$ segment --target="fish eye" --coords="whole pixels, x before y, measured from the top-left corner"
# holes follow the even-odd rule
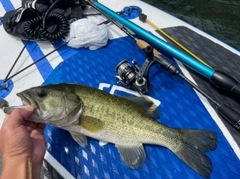
[[[44,96],[47,96],[47,92],[44,90],[39,90],[38,89],[37,94],[40,98],[46,97]]]

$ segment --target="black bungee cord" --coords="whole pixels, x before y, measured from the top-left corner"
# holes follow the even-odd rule
[[[62,39],[68,35],[70,30],[70,26],[68,21],[66,17],[63,15],[55,12],[51,12],[51,10],[62,0],[56,0],[45,13],[43,16],[39,16],[32,19],[27,22],[24,28],[25,34],[28,38],[26,43],[24,45],[18,56],[3,81],[5,85],[0,84],[0,88],[7,89],[8,87],[8,81],[12,78],[24,71],[35,64],[39,62],[54,52],[58,50],[67,44],[68,42],[65,43],[50,52],[31,64],[14,74],[10,76],[11,73],[18,61],[29,42],[33,39],[42,40],[49,40],[53,42],[55,42],[61,39]],[[46,26],[46,22],[50,23],[51,26],[53,21],[55,25],[51,28]],[[2,16],[0,20],[4,19],[3,18]]]
[[[68,42],[63,43],[61,46],[60,46],[56,48],[47,54],[37,60],[21,70],[17,72],[9,77],[6,77],[4,81],[5,82],[6,82],[17,75],[24,71],[35,64],[39,62],[45,58],[50,55],[54,52],[58,50],[66,45],[67,45]]]
[[[20,52],[18,56],[13,64],[11,68],[6,76],[3,81],[5,82],[8,81],[8,78],[10,74],[15,66],[19,59],[26,47],[30,40],[30,38],[29,38]]]

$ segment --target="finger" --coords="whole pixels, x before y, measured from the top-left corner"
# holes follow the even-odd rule
[[[29,132],[30,136],[34,138],[43,139],[44,137],[43,133],[45,132],[41,129],[37,128],[38,129],[33,129],[30,131]]]
[[[34,110],[33,108],[28,108],[24,109],[17,109],[12,112],[7,118],[6,116],[5,125],[8,125],[10,127],[17,127],[17,126],[26,124],[28,122],[24,119],[28,119],[32,114]]]
[[[37,130],[42,134],[44,133],[44,129],[46,125],[47,124],[43,124],[39,123],[38,126]]]
[[[24,125],[26,126],[28,131],[31,132],[32,130],[36,130],[40,132],[42,134],[43,134],[45,126],[47,125],[43,123],[41,123],[29,122]]]
[[[46,125],[45,123],[40,123],[28,121],[25,125],[25,126],[36,129],[37,128],[44,129]]]
[[[34,111],[34,108],[30,107],[27,108],[21,109],[20,108],[20,113],[23,118],[26,119],[30,117]]]
[[[44,128],[45,128],[47,124],[43,123],[39,123],[38,126],[38,128],[44,130]]]
[[[38,123],[33,122],[29,121],[27,121],[27,123],[25,125],[26,127],[30,129],[30,128],[35,129],[38,127]]]

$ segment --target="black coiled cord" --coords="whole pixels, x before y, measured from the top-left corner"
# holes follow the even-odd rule
[[[65,16],[58,13],[56,13],[52,12],[51,14],[50,12],[48,16],[47,16],[45,24],[46,24],[45,28],[43,30],[42,35],[46,38],[52,41],[57,41],[61,39],[63,39],[68,35],[70,30],[70,26],[68,21],[66,17]]]
[[[40,32],[42,28],[42,16],[38,16],[28,21],[24,27],[24,30],[26,35],[29,39],[44,40],[42,39],[41,38],[41,34]]]
[[[45,28],[43,28],[43,23],[42,25],[43,20],[43,16],[39,16],[35,18],[34,18],[27,22],[24,28],[27,37],[28,37],[35,40],[49,40],[54,42],[65,38],[68,34],[70,30],[70,26],[68,21],[66,17],[64,15],[54,12],[50,12],[52,13],[49,13],[45,20]]]

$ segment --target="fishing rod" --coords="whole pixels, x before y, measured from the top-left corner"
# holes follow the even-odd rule
[[[190,80],[186,77],[180,73],[180,70],[164,57],[159,55],[154,55],[154,58],[160,65],[161,66],[168,70],[168,71],[174,75],[178,75],[179,76],[191,86],[207,99],[208,99],[210,103],[214,105],[215,107],[216,112],[221,116],[230,124],[236,129],[239,131],[240,131],[240,114],[236,111],[230,107],[226,104],[221,102],[218,102],[211,97],[204,91],[195,84]]]
[[[139,92],[140,94],[148,91],[146,79],[143,75],[146,71],[148,72],[149,68],[156,62],[169,71],[174,75],[178,75],[207,99],[214,105],[217,112],[220,115],[227,121],[236,129],[240,131],[240,114],[226,104],[218,102],[212,98],[205,92],[202,90],[190,80],[180,73],[180,70],[165,58],[163,58],[159,52],[144,41],[136,38],[123,26],[121,26],[108,16],[106,14],[102,13],[109,20],[122,30],[134,40],[141,49],[148,49],[146,51],[147,58],[141,69],[138,65],[136,61],[132,61],[135,67],[133,67],[124,60],[118,64],[115,70],[121,77],[116,77],[117,81],[122,85],[127,88],[132,88]],[[88,1],[91,6],[101,13],[102,11],[93,5],[93,3]],[[152,51],[148,48],[151,47]],[[155,59],[152,61],[150,60]]]
[[[124,18],[117,14],[113,11],[100,3],[96,1],[84,0],[88,3],[93,7],[104,14],[104,16],[108,16],[109,18],[110,19],[116,21],[132,31],[141,39],[147,42],[152,45],[152,46],[158,50],[175,58],[193,70],[209,80],[218,90],[223,90],[230,94],[235,98],[236,98],[240,99],[240,83],[230,75],[218,70],[215,70],[204,64],[198,61],[191,56],[182,51],[170,44],[164,41],[156,36],[130,21]]]
[[[156,29],[156,32],[160,35],[162,35],[179,47],[194,58],[204,64],[209,67],[212,67],[204,61],[188,49],[181,44],[175,39],[168,34],[164,31],[161,29],[151,21],[148,19],[146,14],[142,13],[140,14],[139,15],[139,20],[143,22],[146,22]]]
[[[215,107],[216,112],[225,120],[229,123],[236,129],[240,132],[240,114],[226,104],[221,102],[218,102],[215,100],[210,96],[203,90],[182,74],[180,73],[180,69],[171,63],[168,59],[164,57],[157,51],[153,51],[153,49],[150,45],[143,49],[145,50],[147,58],[144,63],[142,67],[139,67],[136,61],[133,61],[134,68],[125,60],[124,60],[118,64],[115,70],[120,76],[120,77],[116,76],[117,81],[122,85],[127,88],[132,88],[137,91],[141,94],[148,92],[147,85],[148,87],[147,80],[150,67],[154,65],[156,63],[167,70],[174,75],[178,75],[179,76],[203,96],[207,99],[208,99],[210,103],[214,105]],[[144,77],[143,74],[147,74]]]

